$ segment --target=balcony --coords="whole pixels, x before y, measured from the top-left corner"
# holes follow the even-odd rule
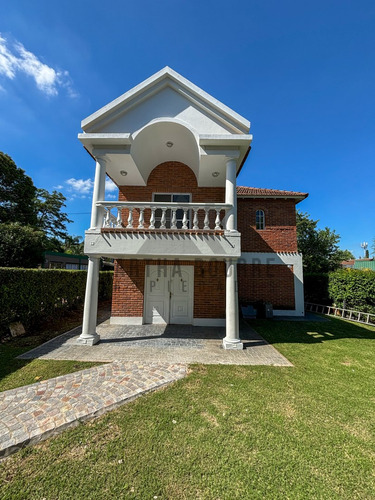
[[[230,204],[218,203],[115,202],[101,201],[96,203],[96,207],[103,215],[101,228],[91,229],[86,232],[85,245],[85,253],[93,255],[102,255],[117,258],[215,258],[240,257],[240,234],[236,231],[228,231],[226,225],[227,216],[233,208]]]

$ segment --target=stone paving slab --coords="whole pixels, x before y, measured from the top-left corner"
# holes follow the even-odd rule
[[[109,362],[115,360],[139,362],[185,363],[252,365],[292,366],[292,364],[245,322],[242,322],[240,336],[244,344],[245,350],[223,350],[222,345],[222,339],[225,335],[225,329],[217,327],[194,327],[190,325],[147,325],[133,326],[111,325],[106,321],[97,326],[97,331],[101,338],[100,343],[94,346],[77,345],[76,341],[81,331],[78,327],[20,356],[21,359],[31,359],[36,358],[43,359]]]
[[[175,363],[171,364],[154,362],[148,364],[130,361],[125,363],[116,361],[109,364],[95,367],[0,393],[0,457],[5,457],[30,443],[34,443],[47,438],[71,426],[77,425],[79,421],[95,417],[131,400],[140,395],[182,378],[187,374],[187,365]]]

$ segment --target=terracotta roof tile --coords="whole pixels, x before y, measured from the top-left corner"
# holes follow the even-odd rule
[[[249,187],[243,186],[237,186],[237,196],[266,197],[286,197],[304,199],[308,196],[308,193],[280,190],[260,188]]]

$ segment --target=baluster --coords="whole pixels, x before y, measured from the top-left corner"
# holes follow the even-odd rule
[[[150,222],[149,229],[155,229],[155,208],[153,207],[152,206],[151,211]]]
[[[194,209],[193,222],[193,228],[194,230],[198,230],[199,229],[198,220],[198,209]]]
[[[116,226],[117,228],[121,228],[122,226],[122,219],[121,214],[122,216],[121,207],[117,207],[117,221]]]
[[[144,208],[140,208],[139,220],[138,229],[144,229]]]
[[[171,229],[177,229],[177,224],[176,209],[172,209],[171,227]]]
[[[183,219],[182,229],[186,230],[187,229],[188,229],[187,223],[188,221],[187,213],[187,209],[182,209],[184,210]]]
[[[220,224],[220,210],[216,209],[216,213],[215,226],[215,230],[219,230],[221,229]]]
[[[132,229],[133,227],[133,208],[131,207],[129,207],[129,212],[127,228]]]
[[[209,224],[209,209],[205,208],[204,211],[205,209],[204,227],[204,230],[208,230],[210,229]]]
[[[107,208],[106,211],[106,215],[104,219],[104,227],[110,227],[110,221],[111,213],[109,208]]]
[[[166,229],[166,210],[168,210],[164,207],[163,209],[162,207],[162,212],[161,223],[160,228],[162,229]]]

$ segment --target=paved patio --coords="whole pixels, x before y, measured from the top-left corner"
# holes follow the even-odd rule
[[[292,366],[291,363],[244,322],[241,326],[241,335],[246,349],[239,351],[222,350],[222,339],[225,333],[223,328],[215,328],[168,325],[121,326],[110,325],[108,319],[96,328],[102,339],[97,346],[84,346],[75,344],[82,328],[74,329],[20,356],[21,359],[43,359],[96,361],[109,362],[106,364],[0,393],[0,459],[29,444],[43,440],[83,420],[95,417],[133,399],[138,396],[184,377],[187,373],[189,363],[252,365]]]
[[[217,327],[195,327],[188,325],[154,325],[128,326],[110,325],[108,320],[97,326],[97,331],[101,337],[100,343],[94,346],[77,345],[76,340],[81,332],[81,328],[74,329],[20,356],[21,360],[36,358],[45,359],[111,362],[115,360],[148,363],[156,362],[165,363],[186,363],[256,365],[291,366],[291,363],[243,321],[241,325],[241,338],[244,344],[245,350],[223,350],[222,345],[222,339],[225,335],[225,329]]]

